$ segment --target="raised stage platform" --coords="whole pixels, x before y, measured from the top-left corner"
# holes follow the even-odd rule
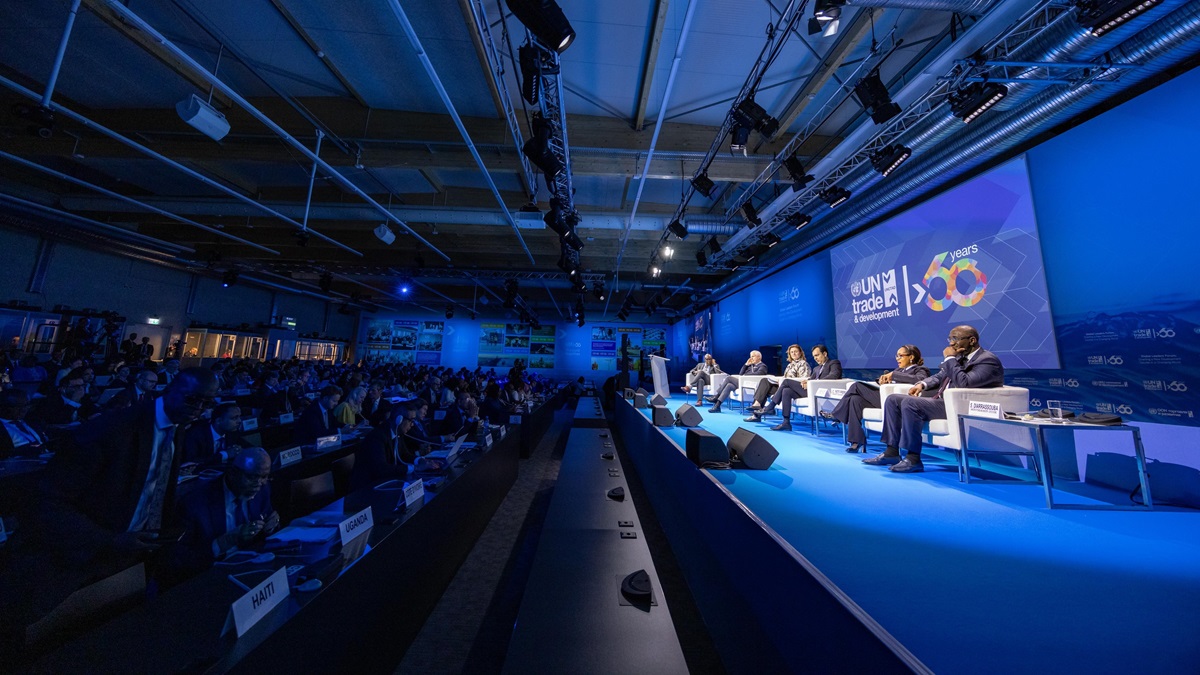
[[[952,456],[926,451],[926,473],[905,476],[861,464],[862,455],[846,454],[839,431],[813,437],[805,424],[790,432],[772,432],[767,424],[746,423],[736,407],[705,416],[701,427],[727,440],[740,425],[764,436],[781,454],[770,470],[699,470],[683,455],[686,429],[653,427],[646,411],[618,399],[616,414],[623,440],[728,668],[749,673],[763,668],[818,672],[886,672],[909,669],[948,673],[1054,672],[1059,673],[1200,672],[1200,640],[1195,639],[1195,619],[1200,603],[1200,512],[1166,507],[1149,511],[1048,509],[1039,482],[959,483]],[[1056,489],[1055,503],[1105,503]],[[688,400],[680,393],[669,402],[672,411]]]

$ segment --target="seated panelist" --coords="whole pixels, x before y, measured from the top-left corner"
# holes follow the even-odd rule
[[[713,406],[708,411],[712,413],[721,412],[722,403],[739,385],[739,376],[761,376],[767,374],[766,364],[762,362],[761,352],[757,350],[752,350],[747,361],[741,368],[738,376],[729,376],[718,392]]]
[[[857,452],[866,445],[866,439],[862,424],[863,411],[869,408],[879,408],[881,398],[878,385],[893,383],[914,384],[930,376],[930,370],[925,366],[919,348],[908,343],[897,350],[895,357],[898,368],[880,375],[875,386],[861,381],[850,385],[844,395],[830,413],[833,418],[847,425],[847,452]]]
[[[810,372],[809,366],[804,356],[804,350],[798,344],[794,344],[789,347],[787,352],[789,361],[782,378],[767,377],[760,381],[754,395],[753,408],[762,408],[761,412],[754,413],[744,421],[758,422],[763,414],[770,414],[781,401],[782,393],[779,389],[782,380],[787,379],[807,380]]]
[[[798,379],[785,378],[780,383],[771,404],[758,414],[747,419],[755,422],[759,416],[771,413],[776,405],[781,405],[783,421],[771,429],[777,431],[788,431],[792,429],[790,417],[792,400],[808,397],[807,384],[811,380],[841,379],[842,371],[840,361],[829,358],[828,350],[825,345],[819,344],[813,347],[811,353],[817,365],[809,370],[808,375]]]
[[[692,388],[697,388],[697,405],[701,404],[703,400],[702,393],[705,386],[711,385],[711,375],[720,374],[723,372],[711,354],[704,354],[703,360],[696,365],[689,373],[692,378],[692,384],[681,387],[682,391],[690,395]]]

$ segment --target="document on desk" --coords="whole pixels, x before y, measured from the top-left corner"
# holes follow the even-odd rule
[[[339,533],[338,527],[309,527],[290,525],[268,536],[267,541],[297,541],[305,543],[324,543],[333,540]]]

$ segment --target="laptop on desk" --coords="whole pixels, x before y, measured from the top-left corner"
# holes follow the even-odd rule
[[[464,434],[457,437],[454,443],[448,448],[431,451],[426,457],[445,460],[447,467],[451,465],[457,457],[461,450],[467,435]]]

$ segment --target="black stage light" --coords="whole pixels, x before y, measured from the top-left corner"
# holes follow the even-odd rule
[[[819,198],[826,203],[832,208],[835,208],[846,201],[851,196],[851,192],[838,186],[831,186],[819,194]]]
[[[606,290],[603,281],[598,280],[593,283],[592,291],[595,298],[600,301],[605,301],[607,296]]]
[[[792,191],[800,191],[810,182],[814,180],[814,176],[807,173],[805,168],[800,160],[793,154],[784,160],[784,166],[793,182]]]
[[[769,246],[761,243],[755,243],[746,248],[742,253],[746,260],[752,262],[769,249]]]
[[[455,309],[453,305],[448,304],[445,309],[445,319],[451,319],[454,317]]]
[[[810,215],[802,213],[795,213],[788,217],[788,221],[797,231],[812,222],[812,218]]]
[[[811,36],[822,32],[823,28],[822,23],[816,16],[809,18],[808,25],[808,34]]]
[[[521,73],[521,95],[530,105],[537,105],[540,95],[540,89],[542,80],[541,67],[541,61],[538,48],[531,44],[526,43],[519,48],[519,62]]]
[[[576,228],[581,221],[580,217],[576,211],[569,211],[564,218],[567,229],[566,233],[561,235],[562,241],[574,250],[579,251],[584,247],[584,243],[578,235]]]
[[[995,105],[1007,95],[1008,91],[1005,85],[990,82],[986,83],[973,82],[952,93],[949,98],[952,114],[961,119],[964,123],[968,123]]]
[[[540,214],[541,212],[537,205],[536,201],[531,201],[523,205],[519,208],[519,212],[523,213]]]
[[[735,124],[739,126],[756,129],[764,136],[769,137],[776,133],[779,125],[778,121],[767,113],[763,107],[756,103],[752,97],[748,97],[736,106],[732,113]]]
[[[777,235],[773,233],[769,232],[765,235],[764,235],[761,241],[769,248],[773,247],[781,242],[781,238]]]
[[[688,230],[685,224],[679,219],[674,219],[668,226],[669,232],[681,240],[685,239],[688,235]]]
[[[662,270],[657,261],[652,261],[647,269],[647,276],[652,279],[657,278],[660,276]]]
[[[871,161],[872,167],[883,176],[886,177],[903,163],[911,157],[912,150],[904,145],[898,143],[896,144],[888,145],[872,154]]]
[[[696,258],[698,266],[702,267],[706,266],[708,261],[703,248],[696,251]]]
[[[854,84],[854,92],[861,104],[866,110],[876,124],[883,124],[902,112],[900,107],[891,100],[888,92],[879,75],[878,66]]]
[[[733,153],[741,153],[744,157],[747,153],[747,148],[750,131],[750,127],[738,125],[732,128],[731,134],[730,151]]]
[[[548,181],[553,180],[564,168],[563,163],[553,151],[550,144],[554,131],[553,124],[547,119],[536,112],[531,120],[533,135],[523,146],[523,152],[533,164],[545,173]]]
[[[721,250],[721,246],[715,236],[709,240],[708,245],[709,252],[714,255],[718,254]]]
[[[228,270],[223,274],[222,283],[223,287],[227,288],[233,285],[238,281],[239,273],[237,270]]]
[[[514,15],[541,43],[559,53],[568,48],[575,38],[576,34],[558,4],[552,0],[507,0],[507,5]]]
[[[577,298],[574,308],[574,312],[573,317],[577,318],[583,315],[584,311],[584,306],[582,298]]]
[[[543,220],[547,227],[562,237],[568,230],[565,211],[561,202],[557,197],[550,198],[548,211],[543,216]]]
[[[1090,34],[1094,37],[1098,37],[1116,28],[1134,18],[1160,5],[1163,0],[1133,0],[1132,2],[1119,0],[1080,0],[1076,5],[1077,11],[1076,20],[1081,27],[1090,29]]]
[[[727,263],[731,271],[737,271],[741,267],[748,264],[746,260],[738,257],[735,257],[730,259]]]
[[[692,179],[691,183],[695,189],[706,197],[711,197],[715,188],[715,183],[708,177],[706,172],[704,172]]]
[[[311,236],[308,231],[306,229],[293,232],[292,235],[295,239],[298,246],[302,247],[306,247]]]
[[[578,275],[579,269],[578,252],[572,249],[563,241],[560,246],[560,257],[557,264],[560,269],[571,277]]]
[[[839,30],[840,19],[845,0],[817,0],[814,6],[813,19],[809,23],[810,35],[821,31],[825,37],[835,34]]]
[[[585,293],[587,289],[586,282],[583,280],[581,275],[577,275],[573,277],[572,288],[573,291],[580,294]]]
[[[739,211],[745,219],[751,228],[761,225],[762,221],[758,216],[757,211],[752,202],[748,200],[739,208]]]

